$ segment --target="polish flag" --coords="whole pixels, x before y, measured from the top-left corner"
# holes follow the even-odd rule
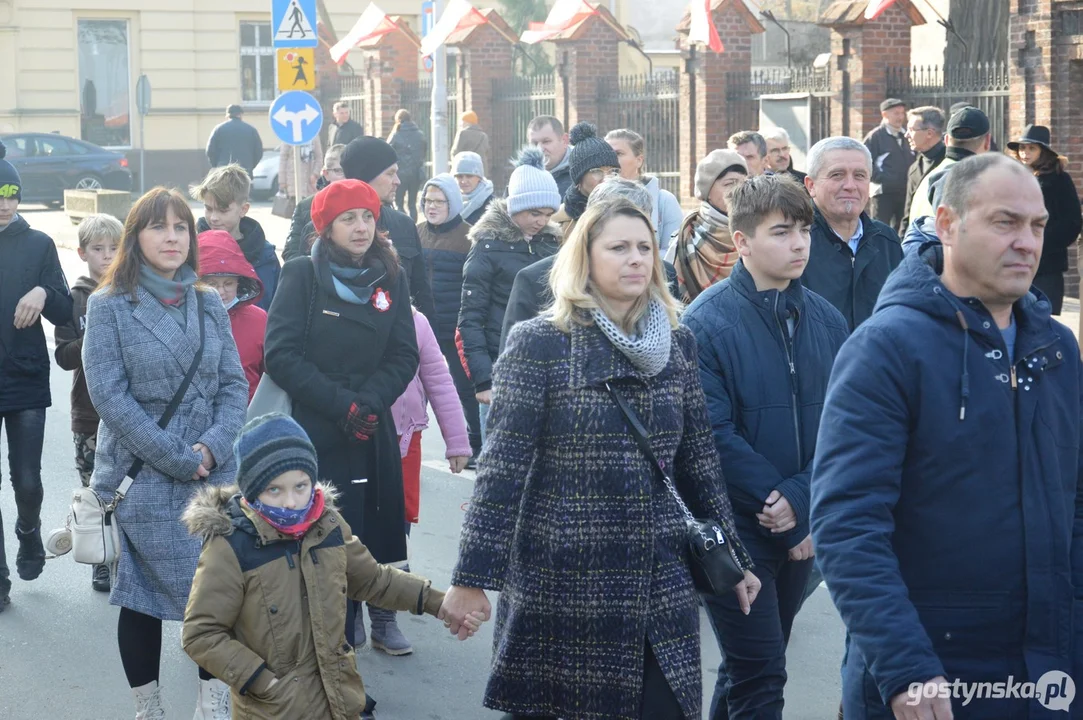
[[[337,64],[341,65],[350,50],[358,46],[361,42],[384,35],[397,29],[397,25],[380,9],[374,4],[370,4],[346,36],[330,49],[330,55]]]
[[[874,20],[896,1],[894,0],[870,0],[864,14],[865,19],[870,20]]]
[[[584,0],[558,0],[553,6],[544,22],[540,23],[535,22],[529,23],[527,30],[522,33],[519,41],[525,44],[534,44],[548,39],[561,32],[578,24],[590,16],[597,14],[597,9]]]
[[[690,11],[689,43],[701,43],[707,46],[716,53],[724,52],[724,47],[713,21],[710,8],[711,0],[693,0]]]
[[[422,40],[420,52],[423,57],[427,57],[444,44],[453,33],[487,23],[487,19],[466,0],[451,0],[445,8],[441,16],[428,34]]]

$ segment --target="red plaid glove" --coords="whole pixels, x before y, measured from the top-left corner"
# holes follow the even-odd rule
[[[374,435],[378,425],[378,417],[369,407],[353,402],[350,407],[344,426],[345,432],[356,442],[366,442]]]

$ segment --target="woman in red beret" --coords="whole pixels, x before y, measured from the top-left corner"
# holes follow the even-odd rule
[[[376,232],[381,203],[376,193],[366,182],[346,179],[323,188],[314,198],[311,209],[317,236],[310,257],[298,257],[286,263],[268,315],[265,370],[292,398],[294,415],[316,446],[320,479],[332,482],[341,493],[340,504],[343,516],[380,564],[406,561],[405,512],[400,456],[395,426],[390,413],[391,405],[406,389],[418,369],[419,358],[407,280],[391,242]],[[347,636],[356,647],[365,641],[352,635],[352,611]]]

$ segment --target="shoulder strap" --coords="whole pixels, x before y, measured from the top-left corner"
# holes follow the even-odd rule
[[[203,355],[205,344],[205,329],[204,300],[202,292],[197,289],[196,294],[197,311],[199,324],[200,343],[192,362],[186,374],[160,419],[158,425],[164,430],[178,408],[198,369]],[[124,480],[117,489],[115,503],[125,496],[144,464],[143,459],[137,458],[133,463]]]
[[[671,478],[651,448],[646,431],[638,417],[621,393],[607,381],[605,386],[626,419],[630,431],[638,446],[651,463],[660,476],[667,489],[676,501],[687,521],[695,522],[694,517],[676,489]]]

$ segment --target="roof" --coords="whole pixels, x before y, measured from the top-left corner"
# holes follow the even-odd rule
[[[742,0],[738,4],[737,0],[712,0],[710,7],[712,13],[719,10],[727,3],[734,3],[738,11],[745,19],[752,34],[764,33],[766,29],[761,20],[761,8],[755,0]],[[691,18],[690,8],[683,16],[676,28],[678,32],[686,33],[690,30]],[[720,38],[725,42],[727,38]]]
[[[486,20],[488,25],[511,44],[518,44],[518,39],[517,35],[497,11],[493,8],[486,8],[478,11]],[[446,41],[447,45],[457,45],[465,43],[486,24],[479,24],[451,33]]]
[[[587,3],[595,9],[595,14],[587,17],[583,20],[547,38],[546,41],[576,40],[580,37],[593,18],[597,18],[611,27],[621,40],[632,39],[628,33],[606,6],[600,3]]]
[[[417,35],[410,27],[405,17],[400,15],[389,15],[388,19],[396,25],[398,31],[402,32],[414,45],[420,48],[421,44],[421,40]],[[374,37],[363,40],[357,44],[357,48],[374,48],[380,46],[383,35],[379,35]]]
[[[861,26],[868,22],[865,17],[865,11],[869,4],[868,0],[836,0],[822,12],[817,24],[828,26]],[[909,0],[896,0],[894,6],[901,10],[906,14],[913,25],[919,25],[926,24],[926,20],[922,12]]]

